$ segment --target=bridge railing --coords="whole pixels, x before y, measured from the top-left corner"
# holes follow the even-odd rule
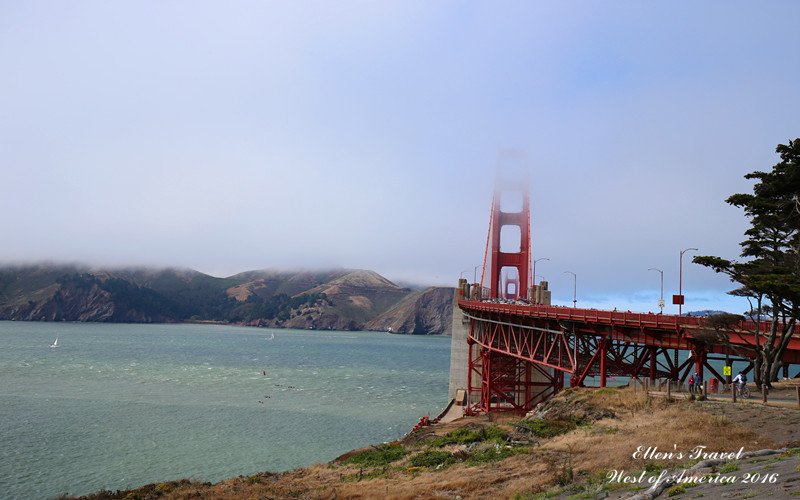
[[[522,316],[590,322],[622,324],[629,326],[646,327],[664,329],[677,329],[681,327],[704,327],[705,317],[691,316],[682,316],[652,313],[636,313],[628,311],[613,311],[593,309],[585,309],[562,306],[549,306],[487,301],[463,300],[458,303],[468,309],[507,312]],[[744,330],[749,331],[755,331],[756,323],[751,321],[743,321],[738,326]],[[766,321],[761,324],[760,332],[767,332],[770,327],[770,323]]]
[[[620,311],[612,311],[592,309],[586,309],[558,306],[528,305],[521,304],[501,303],[489,301],[473,301],[463,300],[459,302],[463,308],[481,311],[502,311],[521,316],[534,316],[540,318],[560,319],[587,322],[595,322],[625,324],[633,326],[649,326],[661,328],[675,328],[680,325],[700,325],[699,318],[645,313],[636,313]]]

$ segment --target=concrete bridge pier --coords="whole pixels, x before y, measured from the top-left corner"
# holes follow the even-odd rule
[[[468,299],[471,291],[469,285],[465,279],[461,279],[454,295],[451,347],[450,371],[448,400],[456,399],[456,405],[468,405],[478,401],[468,401],[469,351],[468,339],[469,333],[469,320],[458,306],[458,300]]]

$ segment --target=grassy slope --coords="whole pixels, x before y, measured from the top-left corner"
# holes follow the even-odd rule
[[[410,293],[408,289],[399,287],[376,273],[371,271],[355,270],[308,291],[326,293],[332,305],[329,310],[347,318],[351,318],[363,324],[389,308]]]

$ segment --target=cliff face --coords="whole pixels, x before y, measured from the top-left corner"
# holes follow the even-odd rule
[[[27,303],[10,306],[0,311],[0,319],[6,319],[36,321],[107,321],[114,314],[114,305],[110,298],[110,294],[95,286],[90,289],[72,289],[63,287],[59,289],[49,297],[38,302],[31,301]]]
[[[366,324],[363,329],[377,331],[390,331],[394,333],[411,334],[433,334],[450,335],[453,309],[453,300],[455,289],[450,287],[431,287],[422,291],[413,293],[386,312],[380,315]]]
[[[163,269],[90,270],[85,268],[32,266],[24,268],[0,268],[0,320],[119,322],[158,322],[207,321],[257,326],[307,329],[374,330],[414,334],[449,334],[452,309],[453,288],[433,288],[418,293],[398,286],[375,272],[363,270],[340,270],[313,272],[252,271],[225,278],[216,278],[191,270]]]
[[[63,283],[50,296],[39,301],[30,301],[0,309],[0,319],[35,321],[114,322],[146,323],[155,322],[167,322],[170,318],[160,315],[152,316],[146,312],[121,304],[111,291],[105,289],[98,283],[93,283],[88,286],[77,286],[73,283]]]

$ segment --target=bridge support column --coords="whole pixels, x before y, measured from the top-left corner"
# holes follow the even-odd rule
[[[607,338],[602,338],[599,342],[600,364],[600,375],[601,379],[600,383],[601,387],[606,387],[607,375],[606,363],[607,355]]]
[[[467,391],[467,406],[472,402],[469,401],[468,378],[469,374],[470,346],[468,344],[469,330],[469,320],[458,306],[458,300],[463,298],[460,287],[455,291],[454,298],[453,314],[451,326],[451,351],[448,400],[456,399],[459,390],[463,390]],[[459,400],[458,405],[464,402]]]
[[[674,351],[674,362],[671,373],[671,380],[676,382],[680,379],[679,366],[679,349],[676,348]]]
[[[473,402],[472,399],[472,395],[474,390],[473,379],[473,355],[474,357],[473,349],[475,344],[470,340],[468,350],[468,363],[467,386],[467,398],[465,414],[470,415]]]
[[[532,393],[531,395],[532,384],[532,368],[530,363],[524,363],[523,369],[524,373],[524,379],[523,402],[531,400]]]
[[[481,349],[480,357],[482,361],[481,388],[480,411],[490,411],[492,402],[493,389],[492,386],[492,352],[486,349]]]
[[[657,350],[656,346],[649,346],[650,356],[650,372],[649,376],[650,380],[650,384],[651,386],[655,384],[656,377],[657,361],[657,355],[656,350]]]
[[[485,365],[485,349],[475,342],[470,341],[469,346],[467,384],[467,404],[465,414],[472,415],[477,406],[477,411],[483,411],[484,381],[484,375],[487,369]]]
[[[707,350],[705,346],[699,346],[695,345],[692,349],[692,356],[694,361],[695,367],[695,373],[700,373],[705,382],[704,369],[704,365],[706,364]]]

